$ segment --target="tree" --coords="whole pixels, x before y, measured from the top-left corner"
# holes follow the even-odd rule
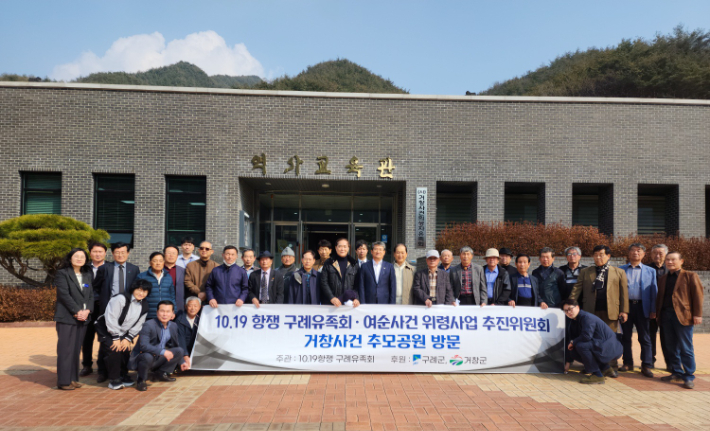
[[[87,250],[88,242],[93,241],[107,243],[109,235],[106,231],[93,229],[87,224],[68,217],[58,215],[40,214],[33,214],[13,218],[0,223],[0,265],[11,274],[26,283],[33,286],[40,286],[53,284],[55,274],[67,253],[73,248],[81,248]],[[29,270],[46,272],[46,278],[41,281],[31,278],[28,273]],[[37,260],[41,266],[32,266]]]

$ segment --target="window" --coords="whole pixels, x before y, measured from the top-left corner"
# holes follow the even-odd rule
[[[436,191],[436,236],[445,229],[447,225],[458,223],[468,223],[476,221],[476,196],[477,184],[469,182],[437,182]]]
[[[189,236],[194,238],[196,245],[205,239],[206,229],[206,179],[202,177],[166,177],[167,188],[166,229],[166,244],[180,244],[182,237]]]
[[[135,196],[135,178],[131,175],[110,175],[98,174],[94,176],[95,194],[94,228],[106,230],[110,235],[110,243],[123,242],[133,245]]]
[[[613,184],[596,184],[579,183],[573,184],[572,211],[572,225],[590,226],[598,228],[601,233],[608,234],[613,234]]]
[[[678,185],[646,184],[638,184],[638,234],[645,235],[660,233],[668,235],[677,235],[679,228],[679,190]]]
[[[519,222],[545,223],[545,185],[542,183],[505,183],[504,211],[504,221]]]
[[[61,173],[22,173],[22,191],[21,214],[61,214]]]

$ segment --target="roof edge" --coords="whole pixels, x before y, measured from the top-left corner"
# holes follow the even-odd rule
[[[163,93],[206,94],[244,96],[297,97],[318,98],[365,99],[400,100],[415,100],[465,102],[498,102],[539,103],[569,103],[622,104],[677,105],[691,105],[710,106],[710,100],[690,99],[632,98],[577,97],[519,96],[469,96],[447,95],[421,95],[374,93],[346,93],[256,90],[212,88],[129,85],[78,83],[54,82],[34,82],[0,81],[0,87],[11,88],[64,89],[104,91],[150,92]]]

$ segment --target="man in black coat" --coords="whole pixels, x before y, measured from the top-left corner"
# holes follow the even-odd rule
[[[509,305],[511,290],[510,278],[507,271],[498,265],[499,261],[499,253],[497,249],[491,248],[486,251],[485,257],[487,265],[484,268],[484,275],[486,280],[487,290],[487,305]]]
[[[354,307],[360,306],[359,297],[355,286],[358,279],[359,266],[357,261],[349,255],[350,245],[348,239],[341,238],[336,241],[336,255],[326,260],[322,268],[320,279],[321,300],[323,304],[332,304],[337,307],[352,299]]]
[[[178,326],[180,341],[180,347],[184,350],[188,366],[190,365],[189,360],[195,342],[201,315],[201,300],[195,296],[190,296],[187,300],[183,311],[179,311],[176,315],[175,321]]]
[[[169,376],[179,364],[182,370],[189,370],[189,357],[180,345],[179,329],[177,324],[171,320],[174,316],[174,304],[169,300],[159,302],[157,309],[157,317],[145,323],[140,333],[138,345],[137,367],[138,375],[136,389],[140,391],[147,391],[147,382],[148,372],[153,372],[153,381],[172,382],[176,379]]]
[[[554,263],[555,257],[553,248],[545,247],[540,250],[539,256],[540,266],[532,272],[532,276],[536,278],[540,295],[540,304],[544,303],[549,307],[557,307],[563,299],[568,299],[562,296],[566,290],[566,286],[564,273],[558,268],[554,267]]]

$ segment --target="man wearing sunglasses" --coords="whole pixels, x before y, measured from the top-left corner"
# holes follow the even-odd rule
[[[218,263],[211,259],[211,257],[214,251],[211,244],[206,241],[202,241],[199,247],[199,260],[189,263],[186,268],[184,282],[185,287],[189,290],[191,295],[198,296],[201,301],[206,302],[207,298],[205,291],[205,287],[207,280],[213,269],[217,267]]]
[[[588,384],[605,384],[605,376],[616,378],[618,375],[610,365],[611,361],[622,355],[623,347],[616,335],[603,320],[591,313],[581,310],[577,301],[573,299],[567,299],[562,302],[562,310],[572,321],[567,339],[570,339],[565,356],[565,373],[569,371],[570,364],[575,360],[582,362],[586,371],[591,374],[582,378],[579,383]]]

